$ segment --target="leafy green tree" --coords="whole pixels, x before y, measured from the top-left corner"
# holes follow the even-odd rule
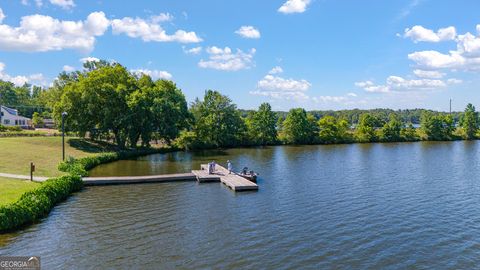
[[[312,119],[313,116],[309,117],[304,109],[300,108],[295,109],[291,109],[288,114],[282,125],[282,137],[286,143],[295,144],[305,144],[312,143],[315,139],[316,122],[314,118]]]
[[[464,113],[464,115],[462,121],[462,127],[465,133],[468,140],[474,139],[479,128],[479,119],[478,112],[476,112],[475,107],[471,104],[469,103],[466,107]]]
[[[454,129],[453,121],[453,117],[450,115],[435,115],[431,112],[427,111],[423,111],[421,118],[421,128],[425,135],[427,140],[450,140],[452,137],[452,133]]]
[[[251,112],[247,117],[247,127],[250,140],[255,144],[263,145],[272,144],[277,141],[277,131],[276,127],[277,119],[277,115],[273,112],[272,112],[270,104],[266,103],[262,103],[259,108],[257,112]]]
[[[396,114],[392,113],[391,113],[389,117],[389,122],[385,123],[382,129],[382,139],[383,141],[392,142],[396,142],[401,140],[401,131],[403,127],[403,125],[400,119]]]
[[[333,116],[328,115],[323,117],[318,121],[320,142],[325,143],[339,143],[347,141],[347,134],[349,123],[344,119],[338,119]]]
[[[245,124],[236,107],[228,97],[220,94],[219,92],[211,90],[206,90],[203,102],[197,99],[192,105],[191,110],[195,120],[194,130],[198,140],[206,146],[220,147],[240,145],[246,129]]]
[[[43,118],[40,114],[41,113],[35,112],[34,111],[32,119],[32,123],[35,127],[39,127],[43,126],[44,123]]]
[[[419,139],[415,128],[414,127],[412,123],[409,123],[406,128],[402,128],[401,132],[401,136],[402,140],[409,141],[416,141]]]
[[[128,128],[130,123],[130,115],[131,111],[128,105],[128,97],[138,89],[136,78],[129,73],[127,69],[119,64],[113,64],[100,67],[80,75],[77,81],[66,84],[62,92],[61,100],[54,106],[54,114],[57,121],[61,120],[61,114],[64,110],[69,114],[66,120],[67,127],[78,132],[83,135],[90,131],[97,130],[99,131],[91,134],[106,133],[113,132],[115,141],[119,147],[124,148],[129,136]]]
[[[357,140],[360,142],[374,142],[378,140],[378,138],[376,132],[376,128],[378,128],[382,126],[382,121],[378,118],[368,113],[363,113],[365,114],[360,115],[360,118],[358,126],[356,127],[356,131],[355,135]]]

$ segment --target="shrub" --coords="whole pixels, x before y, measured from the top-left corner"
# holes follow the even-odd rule
[[[50,179],[45,182],[38,188],[23,194],[17,202],[11,204],[0,206],[0,232],[11,230],[23,225],[30,224],[47,215],[54,205],[64,200],[73,192],[79,191],[83,187],[83,182],[79,176],[68,175],[57,178]]]

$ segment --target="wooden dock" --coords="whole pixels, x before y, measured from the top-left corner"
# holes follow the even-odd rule
[[[201,164],[201,171],[191,171],[196,175],[199,182],[203,182],[207,179],[216,179],[214,181],[219,181],[221,182],[230,188],[235,191],[245,191],[258,190],[258,186],[257,184],[246,179],[234,173],[229,174],[228,170],[222,166],[217,164],[215,165],[216,170],[212,174],[208,174],[208,164]]]
[[[128,184],[151,183],[169,182],[186,181],[194,181],[198,178],[192,173],[184,173],[182,174],[169,174],[163,175],[141,176],[130,176],[108,177],[83,177],[82,179],[85,185],[89,186],[100,185],[105,185]]]
[[[234,191],[245,191],[258,190],[258,185],[234,173],[230,174],[227,169],[217,163],[215,172],[212,174],[208,174],[207,165],[202,163],[201,170],[194,170],[190,173],[160,175],[142,176],[127,176],[105,177],[82,177],[85,186],[109,185],[130,184],[153,183],[169,182],[188,181],[198,181],[199,183],[214,182],[221,182],[230,188]]]

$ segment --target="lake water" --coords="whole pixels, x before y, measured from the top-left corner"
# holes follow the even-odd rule
[[[39,223],[15,233],[0,236],[0,255],[40,255],[44,269],[273,269],[477,269],[480,264],[480,142],[448,142],[424,143],[363,144],[327,146],[283,146],[260,149],[234,149],[221,152],[175,153],[145,157],[135,161],[122,161],[98,167],[93,173],[97,175],[128,174],[147,174],[183,172],[213,159],[224,163],[228,158],[238,167],[247,165],[260,173],[258,192],[235,193],[219,183],[199,184],[191,182],[120,186],[88,187],[54,208],[50,215]]]

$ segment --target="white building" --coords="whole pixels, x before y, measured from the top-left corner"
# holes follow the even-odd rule
[[[1,106],[1,124],[5,126],[19,126],[25,128],[27,128],[31,126],[31,119],[24,117],[19,115],[17,110],[13,109],[3,106]]]

